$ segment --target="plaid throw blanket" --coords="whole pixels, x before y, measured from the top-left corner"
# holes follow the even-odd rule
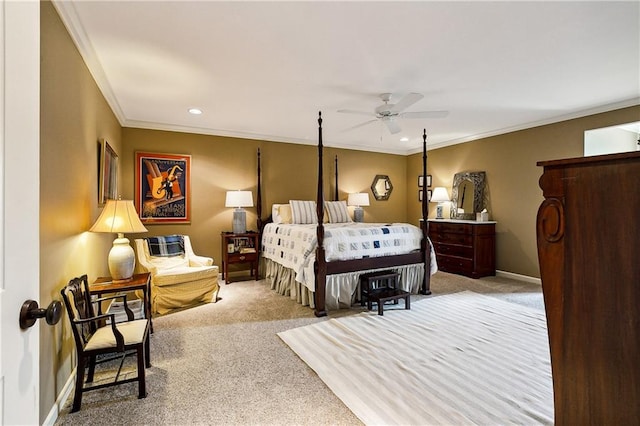
[[[170,236],[150,237],[146,239],[151,257],[152,256],[169,257],[184,255],[185,253],[183,236],[177,235],[172,235]]]

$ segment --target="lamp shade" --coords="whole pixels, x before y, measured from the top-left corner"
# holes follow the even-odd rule
[[[108,200],[102,212],[90,230],[92,232],[115,233],[136,233],[147,232],[147,230],[141,222],[133,204],[132,200]]]
[[[225,207],[253,207],[253,200],[251,191],[227,191],[226,194]]]
[[[446,202],[450,201],[450,199],[447,191],[445,187],[438,187],[434,188],[433,193],[430,200],[432,202],[438,202],[436,203]]]
[[[129,243],[128,239],[124,237],[124,233],[136,233],[147,232],[147,230],[141,222],[131,200],[108,200],[102,212],[90,230],[91,232],[112,233],[117,233],[118,237],[114,241],[108,257],[108,264],[111,277],[114,282],[128,281],[132,278],[135,265],[135,254]]]
[[[368,193],[352,193],[348,195],[347,205],[351,206],[368,206],[370,205]]]

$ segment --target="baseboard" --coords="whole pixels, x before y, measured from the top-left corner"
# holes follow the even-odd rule
[[[47,417],[42,424],[42,426],[53,426],[58,418],[61,409],[64,405],[74,387],[76,372],[75,367],[68,379],[60,393],[55,403],[51,409]]]
[[[536,284],[541,285],[541,279],[539,278],[523,275],[510,272],[497,270],[496,272],[496,276],[500,276],[517,280]]]

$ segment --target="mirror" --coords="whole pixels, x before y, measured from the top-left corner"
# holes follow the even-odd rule
[[[476,220],[476,213],[481,212],[485,207],[485,182],[486,172],[464,172],[455,174],[452,188],[451,217],[455,219]]]
[[[375,199],[379,201],[384,200],[388,200],[393,189],[393,187],[389,177],[386,175],[376,175],[371,185],[371,190]]]

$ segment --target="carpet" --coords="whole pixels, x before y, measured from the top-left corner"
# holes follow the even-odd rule
[[[360,420],[369,425],[456,425],[553,424],[553,393],[545,313],[543,311],[467,291],[459,293],[428,298],[412,303],[411,310],[404,310],[403,303],[385,310],[384,316],[378,316],[374,311],[348,317],[329,320],[277,333],[279,337],[311,368]]]

